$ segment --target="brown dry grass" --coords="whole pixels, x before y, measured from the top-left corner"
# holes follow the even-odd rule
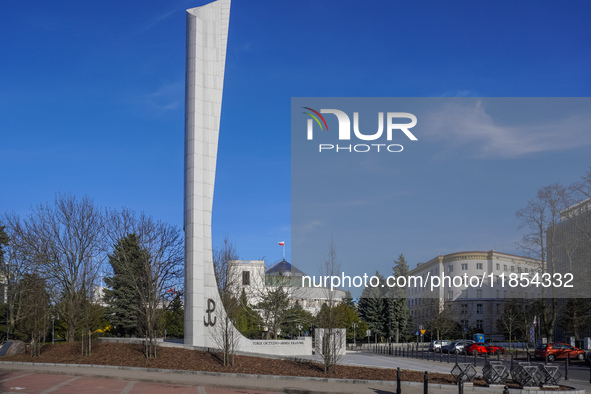
[[[26,353],[8,358],[4,360],[28,362],[82,364],[108,365],[181,370],[203,371],[265,375],[276,375],[310,377],[324,377],[347,379],[380,380],[396,381],[396,370],[376,368],[338,365],[334,372],[328,375],[324,373],[321,365],[313,362],[299,362],[288,360],[281,360],[247,356],[236,356],[234,365],[229,367],[223,367],[215,353],[211,353],[177,348],[159,347],[157,359],[145,359],[142,345],[103,343],[96,343],[93,347],[91,356],[87,357],[81,355],[80,343],[67,343],[56,345],[44,345],[40,357],[32,357]],[[453,377],[449,374],[429,373],[429,383],[453,384]],[[401,379],[407,381],[423,381],[424,372],[403,370],[401,374]]]

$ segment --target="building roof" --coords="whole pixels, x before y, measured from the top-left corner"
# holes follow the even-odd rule
[[[266,275],[276,275],[297,276],[302,276],[306,275],[306,274],[288,262],[284,259],[266,271]]]

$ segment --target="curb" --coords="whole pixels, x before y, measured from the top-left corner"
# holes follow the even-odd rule
[[[310,377],[300,377],[277,375],[261,375],[199,371],[178,370],[166,369],[120,366],[85,364],[68,364],[0,361],[0,369],[10,369],[10,366],[25,366],[40,367],[34,372],[61,374],[79,376],[95,376],[99,374],[77,373],[73,371],[55,371],[44,369],[42,367],[85,368],[111,370],[123,370],[147,372],[155,372],[170,375],[174,374],[181,375],[210,376],[225,378],[246,378],[254,381],[261,380],[272,380],[295,381],[352,384],[362,384],[395,387],[396,381],[349,379],[326,378]],[[293,394],[341,394],[340,392],[318,391],[299,388],[284,388],[282,392]],[[208,384],[209,386],[269,391],[269,387],[234,385],[229,383],[221,384]],[[556,394],[557,391],[534,389],[510,389],[511,394],[542,393]],[[486,387],[464,386],[464,391],[498,393],[500,389]],[[137,381],[156,382],[172,384],[180,384],[173,379],[143,378],[133,378]],[[455,390],[455,385],[430,383],[428,389],[442,389]],[[417,388],[425,385],[420,382],[414,382],[402,381],[400,386]],[[585,394],[586,390],[572,390],[564,392],[571,394]],[[115,378],[108,375],[99,375],[106,378]]]

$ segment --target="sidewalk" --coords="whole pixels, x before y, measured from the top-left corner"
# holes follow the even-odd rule
[[[314,393],[329,394],[336,393],[351,394],[384,394],[396,392],[396,382],[348,380],[317,378],[303,378],[276,376],[215,373],[180,371],[141,368],[76,365],[0,362],[0,372],[15,371],[26,373],[38,373],[118,379],[130,382],[152,382],[205,387],[220,387],[247,390],[252,390],[298,394],[310,394]],[[459,392],[456,386],[430,384],[428,393],[439,394],[450,394]],[[402,382],[402,393],[423,393],[423,383]],[[485,388],[465,386],[464,392],[499,393],[503,391],[499,388]],[[511,394],[516,394],[529,391],[523,390],[511,390]],[[569,391],[574,394],[584,394],[585,390]],[[535,390],[530,392],[545,393],[550,391]]]

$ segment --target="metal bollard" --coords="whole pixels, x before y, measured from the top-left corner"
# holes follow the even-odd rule
[[[485,360],[485,366],[488,362],[488,351],[484,354]]]
[[[441,348],[439,353],[440,355],[439,359],[440,357],[440,360],[438,361],[443,362],[443,354]]]
[[[527,362],[531,362],[531,357],[529,351],[527,353]]]
[[[476,366],[476,356],[477,352],[473,352],[473,364],[475,368]]]
[[[428,371],[425,371],[424,376],[424,394],[428,394]]]
[[[449,365],[450,359],[450,352],[448,349],[447,358],[447,362]]]
[[[400,367],[398,367],[397,370],[397,383],[396,394],[401,394],[401,384]]]
[[[503,394],[509,394],[509,390],[508,386],[504,386]]]
[[[514,358],[513,354],[511,354],[510,369],[511,370],[513,370],[513,364]]]
[[[547,364],[548,362],[548,356],[546,355],[544,360],[544,364]],[[529,358],[528,356],[528,360],[529,362]],[[529,357],[529,354],[528,355]]]
[[[567,358],[565,364],[565,378],[564,376],[565,381],[568,380],[569,380],[568,375],[570,360],[570,354],[571,353],[567,354]]]
[[[461,374],[458,377],[458,383],[457,381],[458,387],[458,392],[459,394],[463,394],[463,373],[459,373]]]
[[[497,361],[500,361],[500,352],[497,352]]]
[[[456,350],[455,357],[455,363],[457,366],[458,362],[458,354]]]

